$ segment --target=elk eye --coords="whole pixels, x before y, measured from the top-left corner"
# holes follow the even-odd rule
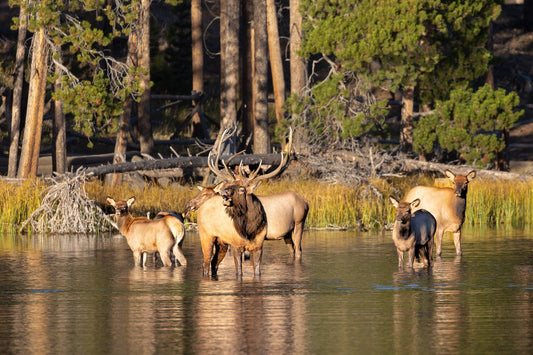
[[[240,187],[239,190],[240,193],[243,193],[247,190],[243,187]]]

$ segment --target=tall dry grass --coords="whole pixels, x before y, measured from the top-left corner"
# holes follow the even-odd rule
[[[38,208],[42,199],[41,192],[44,190],[45,186],[41,180],[28,180],[19,185],[15,185],[3,182],[0,182],[0,229],[7,231],[15,231],[28,217],[34,210]]]
[[[364,230],[388,228],[393,221],[395,212],[387,197],[391,195],[401,199],[409,189],[417,185],[440,186],[452,186],[446,179],[434,179],[427,177],[416,176],[412,177],[371,180],[371,185],[354,186],[332,185],[310,179],[280,179],[263,183],[256,192],[259,196],[290,190],[300,193],[310,203],[310,210],[307,221],[307,227],[316,228],[355,228]],[[475,179],[469,184],[465,225],[474,228],[491,228],[498,227],[531,229],[533,225],[533,182],[483,180]],[[186,202],[199,192],[194,186],[175,186],[163,187],[151,185],[139,188],[124,184],[116,188],[110,188],[96,180],[87,183],[85,187],[88,195],[111,214],[113,210],[105,204],[106,195],[118,199],[126,199],[132,196],[137,197],[131,213],[136,216],[146,215],[148,211],[152,217],[161,210],[183,211]],[[0,181],[0,203],[1,213],[0,222],[4,229],[15,229],[38,207],[41,200],[40,192],[44,189],[44,185],[36,179],[17,187]]]

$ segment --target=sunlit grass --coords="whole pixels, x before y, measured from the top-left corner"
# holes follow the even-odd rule
[[[4,231],[14,231],[29,217],[34,210],[38,208],[42,199],[41,193],[45,187],[41,180],[29,180],[20,185],[13,185],[5,182],[0,183],[0,208],[1,212],[0,217],[0,228]]]
[[[394,209],[389,202],[388,195],[401,199],[410,188],[417,185],[440,186],[452,186],[447,179],[434,179],[417,175],[413,177],[382,179],[373,179],[370,185],[359,185],[349,186],[329,184],[306,178],[292,179],[281,179],[264,182],[256,192],[259,196],[291,190],[298,192],[309,202],[310,209],[306,224],[308,228],[354,228],[362,230],[383,229],[391,226],[394,218]],[[533,182],[485,180],[479,178],[472,181],[469,186],[465,226],[476,229],[495,228],[532,228],[533,212]],[[110,188],[98,180],[92,180],[85,185],[88,196],[111,214],[112,210],[105,202],[106,196],[110,196],[117,200],[136,196],[136,202],[132,209],[133,216],[144,216],[149,212],[151,216],[162,210],[183,211],[187,201],[199,192],[195,186],[174,184],[167,187],[163,187],[152,184],[141,187],[135,187],[127,183],[115,188]],[[42,198],[40,194],[45,186],[38,179],[16,186],[0,181],[0,207],[2,211],[0,222],[5,230],[15,230],[39,205]]]

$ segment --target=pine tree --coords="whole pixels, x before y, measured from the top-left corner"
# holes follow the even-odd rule
[[[305,38],[303,46],[304,53],[308,55],[319,53],[328,55],[338,73],[349,71],[361,76],[376,86],[384,86],[393,91],[399,90],[404,92],[404,105],[405,109],[402,113],[404,125],[404,145],[410,145],[412,102],[405,101],[416,99],[422,104],[431,104],[437,99],[445,99],[452,88],[460,86],[464,87],[474,79],[484,74],[491,56],[485,48],[488,24],[499,15],[499,0],[483,1],[470,0],[466,1],[413,0],[394,1],[390,0],[354,0],[338,1],[302,0],[303,12],[308,15],[304,25]],[[340,80],[331,76],[329,80]]]

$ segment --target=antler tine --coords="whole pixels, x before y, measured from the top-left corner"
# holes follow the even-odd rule
[[[284,157],[283,151],[281,154],[281,161],[279,166],[273,171],[267,174],[262,175],[258,177],[255,177],[259,171],[260,166],[261,168],[261,162],[259,168],[254,172],[250,178],[250,182],[255,179],[256,181],[263,180],[276,176],[285,166],[287,164],[289,156],[290,156],[292,148],[292,138],[293,132],[292,128],[290,128],[289,137],[289,142],[287,148],[287,153]]]
[[[216,147],[216,157],[215,162],[214,164],[211,158],[211,156],[212,151],[209,153],[208,158],[208,165],[211,171],[220,178],[226,181],[235,180],[235,178],[233,174],[229,174],[225,163],[223,162],[224,167],[226,168],[226,172],[222,172],[218,167],[218,162],[219,162],[221,146],[225,136],[228,129],[225,129],[222,134],[218,143],[218,145],[216,141],[214,148]]]

